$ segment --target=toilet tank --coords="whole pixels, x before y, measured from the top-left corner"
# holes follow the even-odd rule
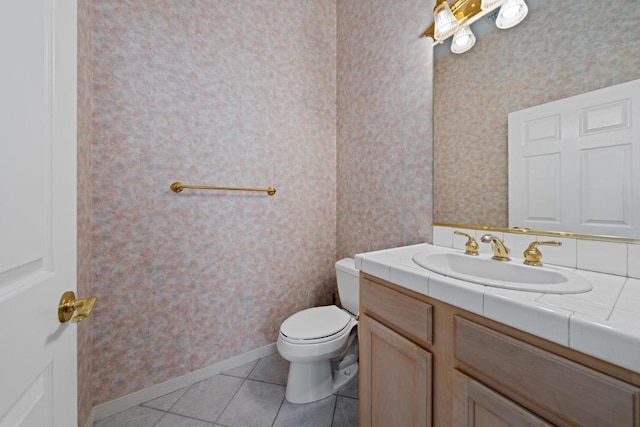
[[[343,308],[355,315],[359,313],[359,270],[355,269],[354,258],[345,258],[336,262],[336,271],[338,291]]]

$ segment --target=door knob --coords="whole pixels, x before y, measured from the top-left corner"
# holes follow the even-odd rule
[[[76,299],[76,294],[72,291],[66,291],[61,297],[58,309],[58,317],[60,322],[64,323],[70,320],[72,323],[76,323],[82,320],[86,317],[90,315],[97,301],[97,297],[90,297],[83,299]],[[77,311],[76,317],[72,315]]]

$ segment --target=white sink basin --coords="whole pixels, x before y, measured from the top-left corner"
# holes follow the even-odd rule
[[[420,266],[431,271],[450,277],[474,283],[488,286],[534,292],[563,294],[587,292],[593,288],[588,280],[569,271],[544,266],[540,267],[527,266],[514,260],[510,261],[496,261],[487,256],[473,256],[456,253],[443,253],[423,252],[414,256],[413,261]]]

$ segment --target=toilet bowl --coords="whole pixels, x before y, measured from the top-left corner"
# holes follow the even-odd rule
[[[357,321],[355,317],[359,310],[358,291],[358,271],[355,267],[353,258],[345,258],[336,263],[338,290],[344,309],[333,305],[306,309],[292,315],[282,323],[277,342],[277,348],[281,356],[290,363],[285,396],[288,401],[296,404],[313,402],[328,396],[357,379],[358,363]]]

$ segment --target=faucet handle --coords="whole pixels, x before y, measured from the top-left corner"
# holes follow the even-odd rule
[[[454,233],[455,234],[459,235],[466,236],[468,239],[465,245],[465,250],[466,248],[465,254],[470,255],[476,256],[479,255],[479,246],[474,237],[466,233],[455,230]]]
[[[524,264],[534,266],[542,266],[541,257],[542,259],[542,254],[538,248],[539,245],[552,246],[561,246],[563,242],[557,241],[532,241],[529,245],[523,254],[525,259]]]

